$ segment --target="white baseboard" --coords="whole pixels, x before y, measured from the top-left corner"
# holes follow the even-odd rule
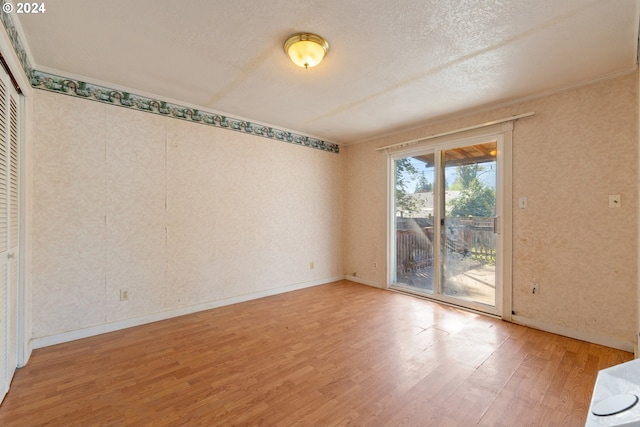
[[[31,356],[33,349],[33,339],[29,339],[24,348],[23,352],[24,353],[19,355],[17,363],[17,367],[20,368],[25,367],[28,362]]]
[[[512,322],[521,325],[572,338],[621,350],[634,353],[636,343],[618,338],[584,331],[575,330],[571,328],[550,324],[534,319],[527,318],[522,316],[512,315]]]
[[[294,284],[266,290],[244,295],[208,302],[196,305],[178,308],[168,311],[150,314],[134,318],[107,323],[91,327],[33,339],[30,343],[33,349],[41,348],[106,333],[180,316],[211,309],[243,302],[288,292],[325,284],[345,279],[344,276],[337,276],[313,281]]]
[[[362,284],[382,289],[385,289],[385,287],[379,283],[360,278],[360,277],[349,275],[347,275],[343,278],[346,279],[346,280]]]

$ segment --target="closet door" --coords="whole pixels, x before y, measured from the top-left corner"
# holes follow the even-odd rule
[[[17,330],[18,256],[18,240],[19,172],[18,134],[19,128],[19,98],[11,83],[7,74],[1,69],[0,74],[0,402],[7,392],[17,364]]]

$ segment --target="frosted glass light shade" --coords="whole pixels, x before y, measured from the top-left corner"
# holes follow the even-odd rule
[[[290,58],[293,63],[301,67],[306,68],[313,67],[320,63],[328,51],[329,47],[328,42],[318,35],[307,33],[298,33],[288,38],[284,45],[284,50]]]

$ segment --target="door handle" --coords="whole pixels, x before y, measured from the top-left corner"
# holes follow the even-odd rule
[[[500,218],[499,216],[495,216],[494,219],[493,230],[494,234],[500,234]]]

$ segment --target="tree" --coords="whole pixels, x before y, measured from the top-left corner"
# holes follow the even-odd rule
[[[418,180],[415,188],[414,193],[428,192],[432,192],[433,190],[433,186],[426,178],[424,171],[422,171],[418,177]]]
[[[402,217],[418,211],[421,205],[420,201],[409,193],[407,187],[407,181],[417,176],[418,172],[416,168],[411,162],[409,158],[403,158],[395,162],[395,188],[396,210],[400,215]]]
[[[480,164],[474,163],[476,164],[465,165],[457,167],[456,172],[456,177],[453,183],[448,189],[453,190],[461,191],[469,188],[472,181],[477,180],[483,171],[484,173],[484,168]]]
[[[478,164],[458,166],[456,179],[450,188],[461,191],[460,196],[449,203],[451,216],[458,217],[474,216],[483,217],[490,217],[495,215],[495,206],[496,198],[495,189],[487,186],[480,182],[478,178],[485,168]]]

